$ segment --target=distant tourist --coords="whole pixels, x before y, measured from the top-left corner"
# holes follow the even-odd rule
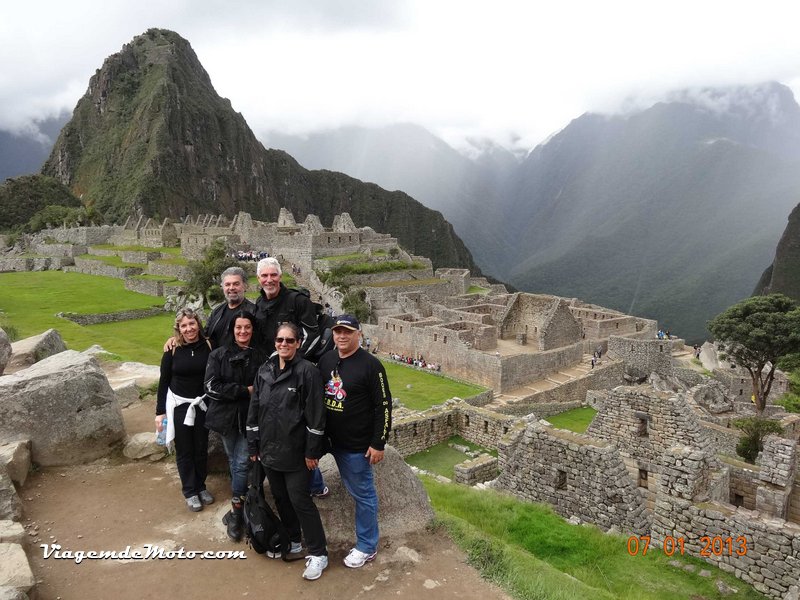
[[[166,417],[167,425],[166,442],[168,446],[174,440],[177,468],[182,486],[182,491],[189,509],[194,512],[201,511],[204,505],[212,504],[215,500],[206,487],[208,444],[208,431],[205,426],[204,380],[206,365],[212,347],[203,335],[201,320],[194,310],[184,307],[177,313],[174,325],[176,344],[174,348],[164,352],[161,362],[155,419],[157,430],[161,432]]]

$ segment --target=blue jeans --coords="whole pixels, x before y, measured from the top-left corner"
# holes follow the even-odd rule
[[[367,554],[372,554],[376,552],[379,538],[378,521],[378,499],[373,476],[372,467],[369,463],[369,459],[359,452],[354,453],[334,448],[332,451],[344,486],[355,502],[356,549]]]
[[[225,452],[228,457],[232,486],[232,495],[234,499],[240,498],[245,496],[247,491],[249,461],[247,440],[245,436],[237,431],[233,431],[229,433],[221,436]]]
[[[310,494],[318,493],[322,493],[325,489],[325,485],[323,477],[320,468],[312,469],[309,484],[309,490],[308,490]]]

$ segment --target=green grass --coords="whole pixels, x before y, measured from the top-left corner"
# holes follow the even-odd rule
[[[578,433],[584,433],[590,424],[597,411],[591,407],[585,406],[560,413],[546,418],[546,420],[553,424],[556,428],[564,429]]]
[[[488,294],[490,290],[486,288],[480,287],[482,286],[470,285],[467,291],[467,294]]]
[[[93,343],[99,344],[107,351],[119,356],[119,360],[141,362],[147,364],[156,365],[160,364],[164,343],[173,333],[174,314],[166,313],[154,317],[87,326],[83,328]]]
[[[429,373],[402,365],[393,361],[382,361],[388,375],[387,376],[393,397],[397,399],[407,408],[418,411],[422,411],[441,403],[455,396],[462,398],[471,397],[486,390],[482,387],[457,381],[443,376]]]
[[[109,352],[120,355],[126,360],[140,360],[139,355],[150,356],[149,364],[158,364],[164,339],[170,335],[173,316],[169,315],[114,324],[83,327],[68,320],[54,316],[58,312],[71,312],[80,314],[107,313],[130,309],[147,308],[160,305],[160,299],[126,290],[121,279],[55,271],[42,272],[6,273],[0,274],[0,309],[3,313],[2,323],[11,325],[16,329],[20,338],[36,335],[50,328],[57,329],[69,348],[83,350],[94,344],[100,344]],[[154,359],[145,344],[156,338],[161,338],[161,343],[157,345],[158,358]],[[151,338],[142,335],[140,328],[157,330]],[[130,340],[140,340],[141,348]]]
[[[458,436],[454,436],[448,440],[405,458],[406,462],[426,471],[447,477],[451,479],[454,477],[454,466],[470,459],[467,455],[450,447],[450,443],[466,446],[472,450],[485,452],[496,456],[496,451],[489,451]]]
[[[100,244],[98,245],[92,245],[91,248],[101,250],[107,250],[123,252],[124,251],[153,252],[159,252],[168,253],[172,255],[181,256],[181,247],[152,247],[136,245],[117,246],[110,244]]]
[[[445,280],[433,277],[435,278],[417,279],[413,279],[398,281],[374,282],[376,283],[363,284],[367,287],[397,287],[413,285],[433,285],[445,282]]]
[[[487,578],[497,583],[516,599],[564,599],[684,600],[688,598],[718,599],[723,597],[716,588],[715,581],[721,579],[740,591],[726,598],[753,599],[763,598],[747,584],[693,557],[666,556],[652,545],[646,555],[631,556],[627,550],[627,536],[606,535],[594,527],[577,527],[567,523],[547,506],[524,502],[493,491],[481,491],[451,484],[442,484],[429,477],[422,477],[438,520],[467,553],[469,562]],[[667,565],[673,559],[694,564],[697,570],[693,573]],[[712,577],[699,577],[700,568],[712,571]]]

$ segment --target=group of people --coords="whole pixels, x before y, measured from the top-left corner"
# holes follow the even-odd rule
[[[421,355],[417,357],[406,356],[402,354],[398,354],[390,351],[389,355],[391,359],[405,364],[438,372],[441,371],[441,365],[436,363],[427,362]]]
[[[671,339],[671,335],[669,330],[667,330],[659,329],[656,335],[657,339]]]
[[[223,518],[229,538],[239,542],[243,533],[243,504],[251,462],[261,461],[280,517],[290,534],[292,554],[302,553],[304,539],[307,552],[304,579],[317,580],[328,565],[325,530],[313,498],[327,495],[318,460],[329,451],[336,461],[344,486],[355,501],[356,544],[343,561],[347,567],[357,568],[374,559],[378,542],[378,500],[371,466],[381,461],[391,424],[391,395],[382,363],[360,347],[361,324],[352,315],[339,315],[332,328],[335,348],[322,356],[317,366],[303,358],[305,348],[318,333],[314,309],[308,297],[281,284],[281,266],[275,258],[267,257],[257,263],[257,276],[262,289],[256,303],[245,298],[246,276],[240,267],[231,267],[222,273],[221,284],[226,301],[213,310],[204,328],[198,313],[185,307],[176,314],[173,336],[165,343],[156,407],[156,430],[166,427],[167,444],[174,440],[177,466],[187,507],[196,512],[215,501],[206,486],[209,429],[220,433],[229,462],[232,493],[231,508]]]
[[[244,251],[238,250],[230,255],[240,261],[249,261],[254,262],[270,256],[268,252],[264,251],[257,252],[253,251]]]

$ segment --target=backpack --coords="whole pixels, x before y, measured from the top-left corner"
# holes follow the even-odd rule
[[[324,307],[320,304],[311,300],[311,294],[309,290],[303,287],[299,287],[289,290],[295,293],[294,303],[295,307],[297,303],[297,297],[301,295],[306,297],[314,308],[317,321],[318,333],[317,337],[311,340],[305,350],[304,358],[315,364],[316,364],[325,353],[334,348],[333,335],[332,328],[335,323],[335,319],[331,316],[325,313]]]
[[[259,460],[250,463],[248,478],[248,487],[243,506],[243,516],[245,537],[246,541],[256,553],[265,554],[271,558],[276,558],[280,555],[283,560],[288,562],[305,558],[301,556],[291,559],[287,557],[291,546],[290,538],[286,528],[266,501],[264,494],[263,481],[265,476],[263,466]]]

